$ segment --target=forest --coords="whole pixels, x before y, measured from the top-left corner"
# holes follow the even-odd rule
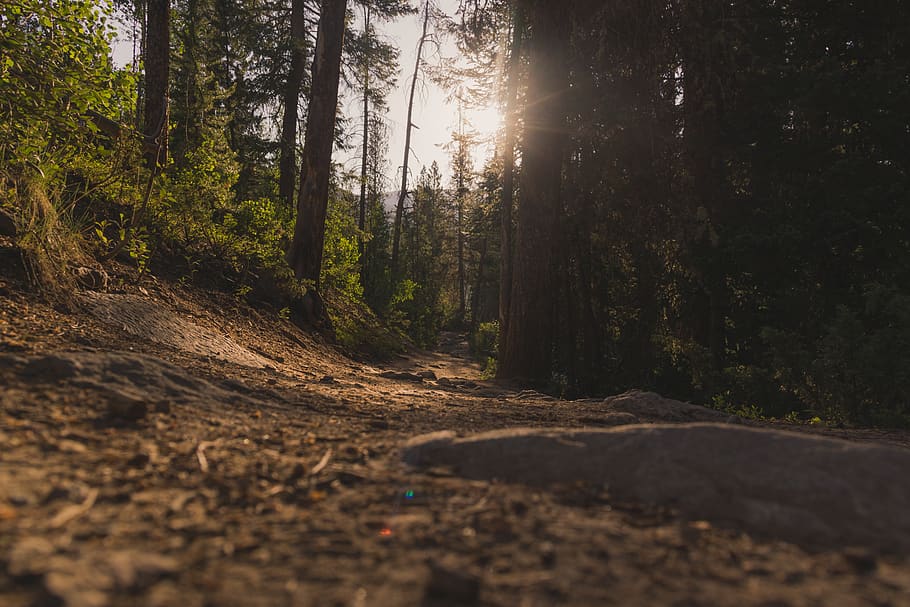
[[[6,607],[558,607],[564,606],[899,607],[910,600],[910,0],[0,0],[0,605]]]
[[[901,0],[870,2],[792,0],[635,2],[462,0],[447,6],[401,0],[158,0],[7,0],[0,7],[0,203],[8,230],[18,234],[35,286],[50,293],[72,283],[71,266],[109,260],[223,291],[325,331],[352,348],[382,353],[403,337],[430,348],[444,328],[467,331],[489,377],[516,380],[562,397],[603,395],[634,387],[760,416],[903,426],[910,418],[910,210],[907,144],[910,136],[910,6]],[[405,149],[389,149],[390,90],[411,88],[426,80],[462,89],[475,103],[499,107],[503,120],[487,159],[475,166],[476,137],[464,129],[451,135],[448,167],[409,165],[411,138],[422,137],[407,115]],[[401,65],[399,47],[375,26],[404,19],[423,29],[415,65]],[[443,37],[459,50],[459,65],[433,60],[428,48]],[[130,40],[133,56],[122,66],[113,61],[114,35]],[[333,149],[362,156],[358,171],[333,163]]]

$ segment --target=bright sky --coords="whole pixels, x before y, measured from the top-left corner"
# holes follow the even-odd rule
[[[449,155],[443,146],[451,140],[452,133],[458,131],[459,114],[458,101],[424,76],[423,83],[418,82],[413,118],[413,122],[418,128],[412,129],[411,154],[409,170],[413,179],[423,165],[429,166],[434,160],[438,163],[445,180],[451,175]],[[386,117],[390,129],[389,164],[393,184],[400,184],[404,145],[408,98],[413,68],[422,27],[422,17],[416,14],[403,17],[391,23],[376,23],[377,31],[401,50],[398,84],[388,98],[389,107]],[[475,131],[483,138],[489,139],[491,143],[486,146],[479,146],[474,155],[475,170],[479,170],[492,151],[492,138],[501,125],[501,115],[495,104],[490,108],[463,108],[463,115],[469,124],[466,131]],[[452,57],[457,51],[452,41],[440,40],[439,49],[433,42],[424,45],[424,63],[437,64],[441,56]],[[342,153],[336,157],[336,162],[341,162],[347,170],[360,171],[360,151],[347,158]],[[358,99],[346,101],[344,111],[352,119],[359,120],[363,112]],[[436,0],[438,7],[452,16],[458,6],[458,0]],[[359,21],[355,26],[363,27]]]
[[[425,76],[418,85],[412,122],[417,126],[412,132],[410,168],[412,183],[422,166],[429,166],[435,159],[446,181],[451,176],[449,155],[443,146],[451,140],[452,133],[458,131],[459,103]],[[415,13],[390,23],[376,23],[376,30],[401,51],[400,60],[401,67],[397,85],[389,97],[386,117],[390,132],[388,163],[390,184],[393,189],[400,183],[410,82],[422,25],[421,17]],[[474,131],[482,138],[487,138],[491,144],[478,146],[474,154],[475,169],[479,171],[492,150],[492,138],[501,125],[501,115],[495,105],[489,108],[463,108],[463,115],[468,123],[467,132]],[[433,42],[424,45],[424,61],[436,65],[442,56],[451,57],[457,53],[452,41],[440,40],[439,49]],[[341,100],[345,114],[350,118],[352,130],[359,132],[362,110],[357,94],[348,91],[345,99]],[[334,161],[342,164],[345,170],[359,171],[361,154],[358,148],[346,152],[336,150]],[[131,60],[132,46],[128,32],[124,31],[114,50],[115,61],[122,66]],[[435,0],[441,10],[453,15],[458,6],[458,0]],[[352,147],[357,148],[356,140],[351,140]],[[362,27],[358,21],[354,27]]]

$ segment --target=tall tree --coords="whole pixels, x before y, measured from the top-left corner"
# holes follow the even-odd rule
[[[565,5],[542,0],[526,0],[524,8],[528,17],[531,31],[528,46],[530,72],[525,111],[525,131],[522,152],[522,193],[518,214],[513,281],[508,325],[497,374],[502,378],[517,377],[547,380],[551,372],[551,352],[554,329],[553,306],[555,302],[555,287],[553,261],[559,214],[565,123],[564,101],[567,88],[565,30]]]
[[[408,168],[409,164],[413,109],[416,87],[421,65],[423,48],[428,36],[428,29],[430,14],[430,1],[425,1],[422,33],[418,45],[414,69],[411,80],[405,135],[405,141],[400,192],[397,202],[393,227],[393,234],[391,268],[393,280],[397,273],[398,269],[402,217],[408,192]]]
[[[473,142],[473,135],[465,133],[465,122],[459,97],[459,133],[453,133],[452,163],[453,179],[455,188],[454,207],[454,221],[456,251],[458,308],[456,320],[460,323],[466,319],[466,299],[467,291],[465,265],[465,212],[466,200],[471,188],[473,177],[473,168],[470,153],[470,147]]]
[[[156,149],[148,153],[146,161],[149,167],[166,164],[168,145],[168,107],[170,40],[170,11],[169,0],[148,0],[146,11],[147,23],[146,27],[145,60],[145,107],[144,132],[147,138],[154,140]]]
[[[293,208],[296,176],[296,156],[299,113],[299,101],[305,73],[306,47],[306,0],[291,0],[291,55],[290,66],[284,92],[284,111],[281,132],[279,170],[279,195],[289,208]]]
[[[499,312],[500,331],[503,336],[508,332],[509,317],[512,283],[513,251],[512,240],[513,222],[515,159],[515,144],[518,115],[518,93],[521,65],[522,41],[525,31],[524,17],[521,5],[517,3],[513,8],[512,33],[509,54],[506,95],[505,129],[503,145],[502,192],[501,196],[500,267]],[[505,340],[500,340],[500,351],[504,346]]]
[[[289,254],[289,262],[298,279],[312,281],[316,288],[313,294],[317,298],[324,243],[329,180],[331,171],[331,162],[345,22],[346,0],[324,0],[319,22],[308,113],[300,181],[294,237]],[[322,316],[322,309],[317,309],[315,314]]]
[[[369,133],[370,66],[370,53],[367,52],[363,62],[363,83],[362,103],[363,107],[362,134],[362,152],[360,182],[358,225],[360,231],[359,244],[359,251],[361,258],[361,283],[365,284],[364,270],[366,266],[364,256],[365,249],[364,242],[364,236],[366,224],[367,198],[367,175],[369,148]],[[369,39],[371,35],[371,10],[370,6],[363,6],[364,28],[364,37]]]

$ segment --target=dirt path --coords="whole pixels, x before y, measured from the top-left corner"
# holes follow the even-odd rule
[[[567,468],[564,482],[492,481],[443,459],[411,467],[402,462],[402,448],[415,437],[446,429],[460,435],[517,428],[624,429],[642,423],[712,422],[710,428],[742,427],[723,414],[637,392],[610,400],[560,401],[532,392],[514,392],[479,379],[479,367],[464,356],[462,342],[446,335],[446,352],[421,352],[382,366],[349,360],[288,324],[252,311],[229,298],[184,291],[150,280],[117,293],[86,294],[65,312],[42,305],[7,283],[0,288],[0,606],[405,605],[793,605],[910,605],[910,565],[901,550],[888,552],[874,542],[856,541],[849,547],[788,536],[784,527],[746,533],[743,521],[723,522],[723,495],[699,518],[686,503],[675,504],[573,476]],[[906,432],[813,430],[840,437],[836,445],[872,445],[899,463],[908,451]],[[882,503],[900,506],[904,477],[880,486]],[[650,464],[660,478],[672,476],[673,454]],[[515,452],[496,445],[482,461],[507,461]]]

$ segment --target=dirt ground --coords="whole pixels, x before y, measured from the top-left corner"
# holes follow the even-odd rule
[[[291,606],[482,605],[513,606],[586,605],[910,606],[910,564],[905,553],[864,545],[818,545],[773,533],[752,533],[714,517],[685,515],[670,503],[648,503],[612,494],[610,486],[572,478],[544,486],[462,478],[452,466],[411,467],[402,461],[402,447],[416,436],[448,429],[460,436],[511,428],[599,428],[652,423],[740,422],[720,413],[633,392],[619,399],[564,401],[483,381],[460,336],[445,335],[441,352],[417,352],[384,364],[354,361],[276,316],[254,311],[230,297],[186,290],[151,278],[97,292],[86,291],[55,307],[42,303],[0,272],[0,606]],[[886,446],[900,457],[910,444],[907,432],[792,427],[854,443]],[[895,477],[890,482],[904,488],[908,477]]]

